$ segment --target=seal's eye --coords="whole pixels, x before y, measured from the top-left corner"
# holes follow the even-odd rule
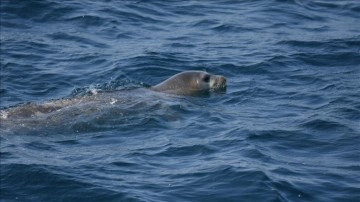
[[[209,82],[210,78],[210,75],[205,75],[202,80],[205,82]]]

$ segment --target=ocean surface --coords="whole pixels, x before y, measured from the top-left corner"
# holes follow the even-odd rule
[[[100,97],[106,93],[118,96],[116,104],[107,103],[85,104],[76,109],[59,111],[15,120],[1,119],[0,150],[0,201],[141,201],[148,202],[171,201],[327,201],[360,201],[360,2],[356,0],[262,0],[246,1],[226,0],[192,1],[130,0],[126,1],[44,0],[0,0],[1,81],[0,86],[1,108],[4,111],[31,103],[41,103],[96,95]],[[187,70],[199,70],[227,77],[227,89],[225,93],[212,93],[207,96],[181,96],[153,92],[147,88],[175,74]]]

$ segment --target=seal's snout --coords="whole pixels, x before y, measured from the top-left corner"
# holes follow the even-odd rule
[[[211,89],[218,90],[225,90],[226,88],[226,78],[223,76],[219,75],[215,75],[213,81],[211,85]]]
[[[219,81],[220,87],[225,88],[226,86],[226,78],[223,76],[219,76]]]

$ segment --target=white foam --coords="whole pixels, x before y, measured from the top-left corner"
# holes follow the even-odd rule
[[[4,111],[6,110],[1,110],[0,113],[0,118],[5,119],[9,118],[8,117],[8,112]]]
[[[110,104],[112,105],[116,103],[118,100],[114,98],[111,98]]]
[[[90,92],[94,95],[98,94],[97,89],[93,88],[95,89],[90,89]]]
[[[92,85],[91,84],[88,90],[88,92],[89,92],[93,95],[97,95],[98,93],[98,88],[97,90],[96,86]]]

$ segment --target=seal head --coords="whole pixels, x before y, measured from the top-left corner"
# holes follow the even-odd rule
[[[162,82],[150,88],[152,90],[166,93],[182,95],[200,95],[204,93],[224,91],[226,90],[226,77],[219,75],[213,75],[203,71],[186,71],[177,74]]]

